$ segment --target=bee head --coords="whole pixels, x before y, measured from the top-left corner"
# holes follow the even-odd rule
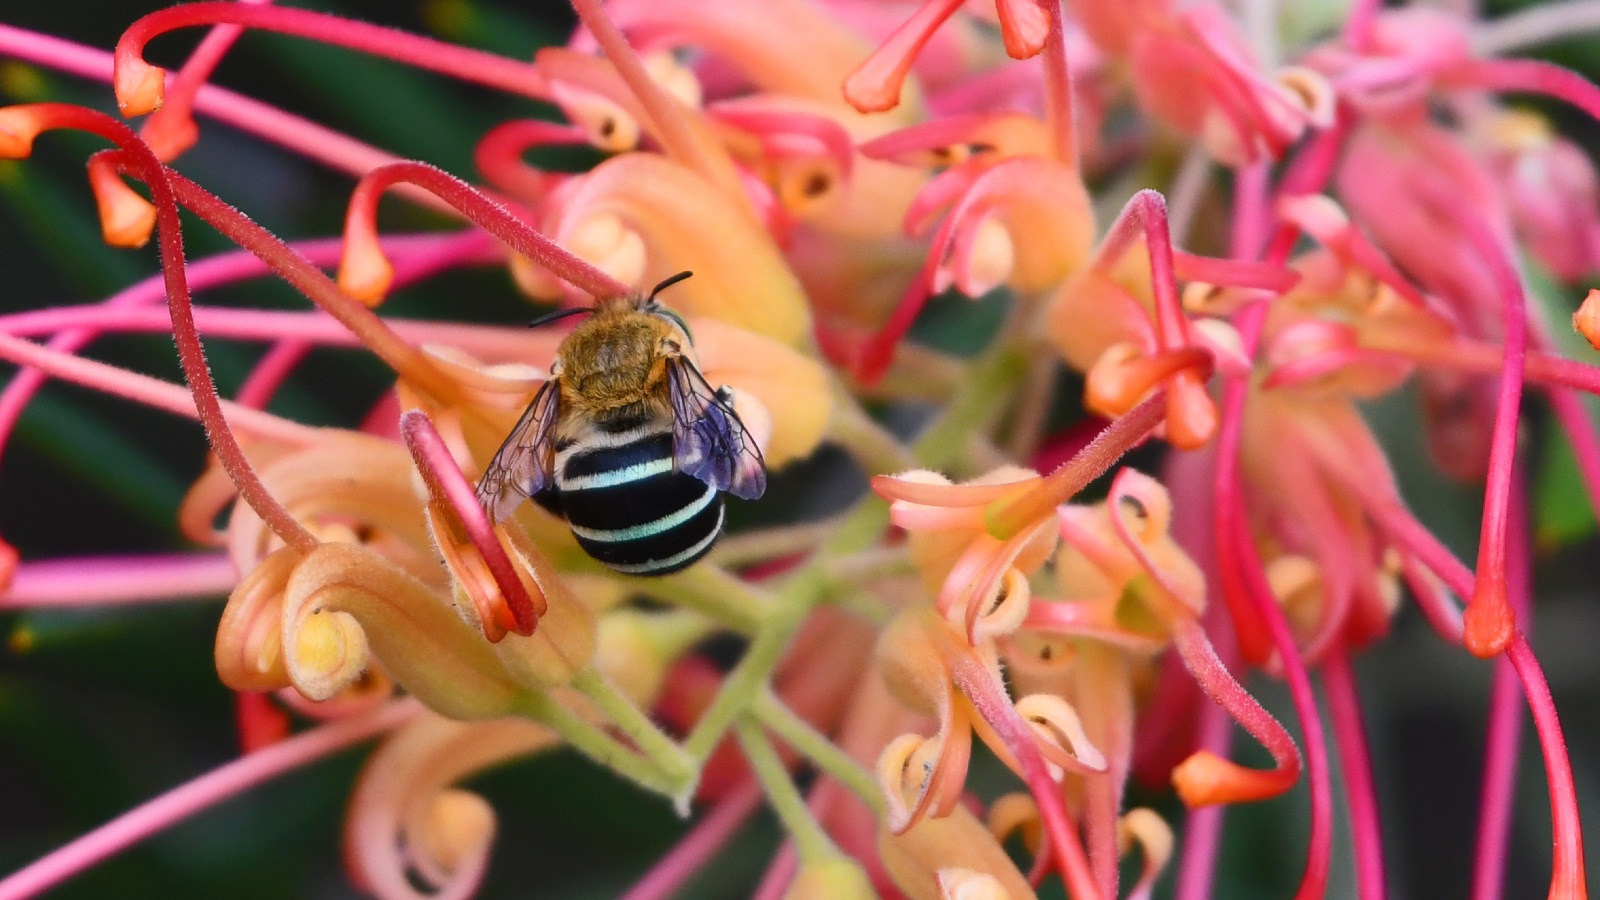
[[[683,271],[668,277],[657,284],[644,299],[641,311],[667,319],[692,343],[692,334],[685,320],[676,312],[660,304],[656,299],[662,291],[692,276],[692,271]]]

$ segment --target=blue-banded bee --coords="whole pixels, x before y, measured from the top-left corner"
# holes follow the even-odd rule
[[[766,486],[762,455],[734,410],[731,388],[712,389],[684,351],[693,344],[686,322],[654,299],[661,291],[691,275],[685,271],[661,282],[648,296],[632,295],[601,300],[594,308],[568,310],[534,321],[534,325],[578,313],[593,313],[561,342],[545,383],[491,461],[477,487],[477,496],[494,522],[506,517],[528,496],[564,516],[583,549],[606,566],[629,575],[663,575],[689,566],[710,550],[724,523],[723,491],[748,500],[761,496]]]

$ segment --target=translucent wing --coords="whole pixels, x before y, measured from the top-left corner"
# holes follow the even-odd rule
[[[545,382],[490,462],[476,489],[477,497],[495,523],[509,515],[526,497],[531,497],[553,483],[551,433],[557,417],[560,390],[554,378]]]
[[[731,390],[714,391],[690,361],[679,358],[668,365],[674,418],[674,458],[679,470],[719,489],[745,499],[755,499],[764,492],[766,484],[764,463],[760,451],[733,409]]]

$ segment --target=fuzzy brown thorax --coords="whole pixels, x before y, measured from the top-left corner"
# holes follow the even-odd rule
[[[563,342],[559,351],[561,399],[564,413],[598,419],[666,415],[670,408],[667,369],[669,361],[681,354],[678,330],[661,317],[642,311],[636,297],[603,302],[593,316],[575,328]]]

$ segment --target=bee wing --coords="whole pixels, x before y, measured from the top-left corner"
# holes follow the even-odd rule
[[[680,357],[668,364],[674,418],[674,460],[680,471],[698,478],[720,490],[745,499],[755,499],[764,493],[766,482],[764,462],[759,449],[734,410],[730,390],[714,391],[691,362]]]
[[[494,523],[502,520],[525,499],[552,485],[552,428],[557,418],[560,392],[555,379],[544,383],[490,462],[476,488],[476,495]]]

